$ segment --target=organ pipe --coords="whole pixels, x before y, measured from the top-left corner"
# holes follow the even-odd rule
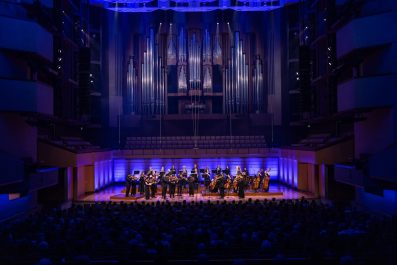
[[[196,34],[193,34],[189,44],[189,56],[188,60],[189,64],[189,86],[190,90],[199,90],[201,85],[201,48],[196,36]]]
[[[258,56],[255,61],[255,65],[253,77],[253,94],[254,110],[259,113],[264,111],[264,102],[263,95],[264,97],[263,88],[263,70],[262,63],[259,57],[260,56]]]
[[[155,41],[154,34],[154,30],[150,29],[149,35],[146,39],[146,50],[143,55],[142,73],[141,80],[142,102],[142,112],[145,114],[157,114],[164,113],[165,105],[165,83],[165,73],[162,59],[159,55],[159,48]]]
[[[235,36],[231,48],[231,57],[225,70],[225,80],[224,84],[225,98],[225,102],[227,102],[226,113],[244,113],[248,112],[248,91],[249,87],[248,80],[248,67],[246,55],[243,51],[243,42],[240,38],[239,32],[235,32]]]
[[[127,110],[131,113],[136,113],[137,111],[137,78],[136,73],[137,75],[137,70],[134,65],[134,61],[132,57],[131,56],[128,62],[128,65],[127,70],[128,68],[127,75],[127,94],[129,109]]]
[[[186,60],[187,56],[186,49],[186,39],[185,34],[183,28],[182,28],[179,35],[178,40],[178,91],[181,92],[186,92],[187,90],[187,75]]]

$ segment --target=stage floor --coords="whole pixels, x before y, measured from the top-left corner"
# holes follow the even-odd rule
[[[161,188],[159,185],[156,197],[148,200],[138,193],[136,197],[125,197],[125,186],[121,184],[115,184],[105,189],[85,196],[79,199],[79,201],[86,202],[114,201],[118,202],[123,201],[147,201],[149,202],[164,201],[161,196]],[[269,193],[261,192],[255,193],[248,191],[244,194],[246,195],[244,199],[240,199],[236,194],[225,193],[224,200],[228,201],[239,200],[246,200],[250,198],[254,200],[259,199],[259,200],[276,198],[274,199],[297,199],[303,196],[306,198],[315,198],[315,196],[310,193],[298,191],[282,185],[275,184],[270,186]],[[191,201],[209,201],[207,200],[215,201],[220,200],[220,196],[213,193],[209,194],[202,191],[203,187],[200,187],[200,193],[195,193],[194,197],[189,196],[186,188],[181,196],[176,196],[170,200],[168,190],[166,200],[171,201],[184,201],[182,200]]]

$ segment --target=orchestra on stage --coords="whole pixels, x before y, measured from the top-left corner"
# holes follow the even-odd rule
[[[167,172],[163,166],[158,172],[151,167],[146,171],[129,173],[126,177],[126,185],[125,196],[136,196],[137,192],[137,185],[139,194],[144,195],[145,199],[155,198],[157,193],[157,188],[159,184],[161,188],[161,196],[165,201],[168,192],[169,199],[175,198],[175,192],[177,196],[182,196],[184,190],[188,187],[188,193],[190,197],[194,197],[198,193],[200,184],[203,183],[204,187],[204,194],[218,193],[220,198],[224,198],[225,194],[237,194],[239,198],[244,198],[246,189],[255,192],[269,192],[270,173],[271,169],[261,169],[254,175],[250,175],[246,167],[242,170],[239,165],[236,168],[236,174],[232,175],[228,165],[224,170],[218,165],[216,169],[211,170],[207,167],[203,169],[199,169],[196,163],[193,168],[189,173],[184,165],[178,172],[173,165]]]

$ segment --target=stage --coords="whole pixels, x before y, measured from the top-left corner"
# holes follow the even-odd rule
[[[274,184],[270,186],[269,192],[264,192],[260,191],[256,192],[246,190],[244,199],[239,198],[236,193],[229,192],[225,192],[225,197],[221,200],[219,193],[210,193],[205,191],[203,186],[200,185],[199,192],[195,192],[195,196],[189,196],[187,189],[184,189],[182,196],[175,195],[175,198],[170,199],[169,194],[167,189],[167,201],[205,201],[212,200],[210,201],[224,200],[228,201],[239,200],[257,199],[261,200],[266,199],[297,199],[302,197],[309,198],[315,198],[314,194],[295,190],[280,184]],[[77,201],[86,202],[98,202],[107,201],[122,202],[120,201],[128,202],[139,201],[137,202],[146,201],[151,202],[164,201],[161,196],[161,187],[158,186],[156,197],[148,200],[144,199],[144,194],[138,194],[134,197],[125,197],[125,186],[121,184],[115,184],[100,191],[84,196]]]

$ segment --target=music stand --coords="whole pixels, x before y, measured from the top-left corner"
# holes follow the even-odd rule
[[[134,175],[137,175],[141,172],[139,170],[135,170],[134,173]]]

